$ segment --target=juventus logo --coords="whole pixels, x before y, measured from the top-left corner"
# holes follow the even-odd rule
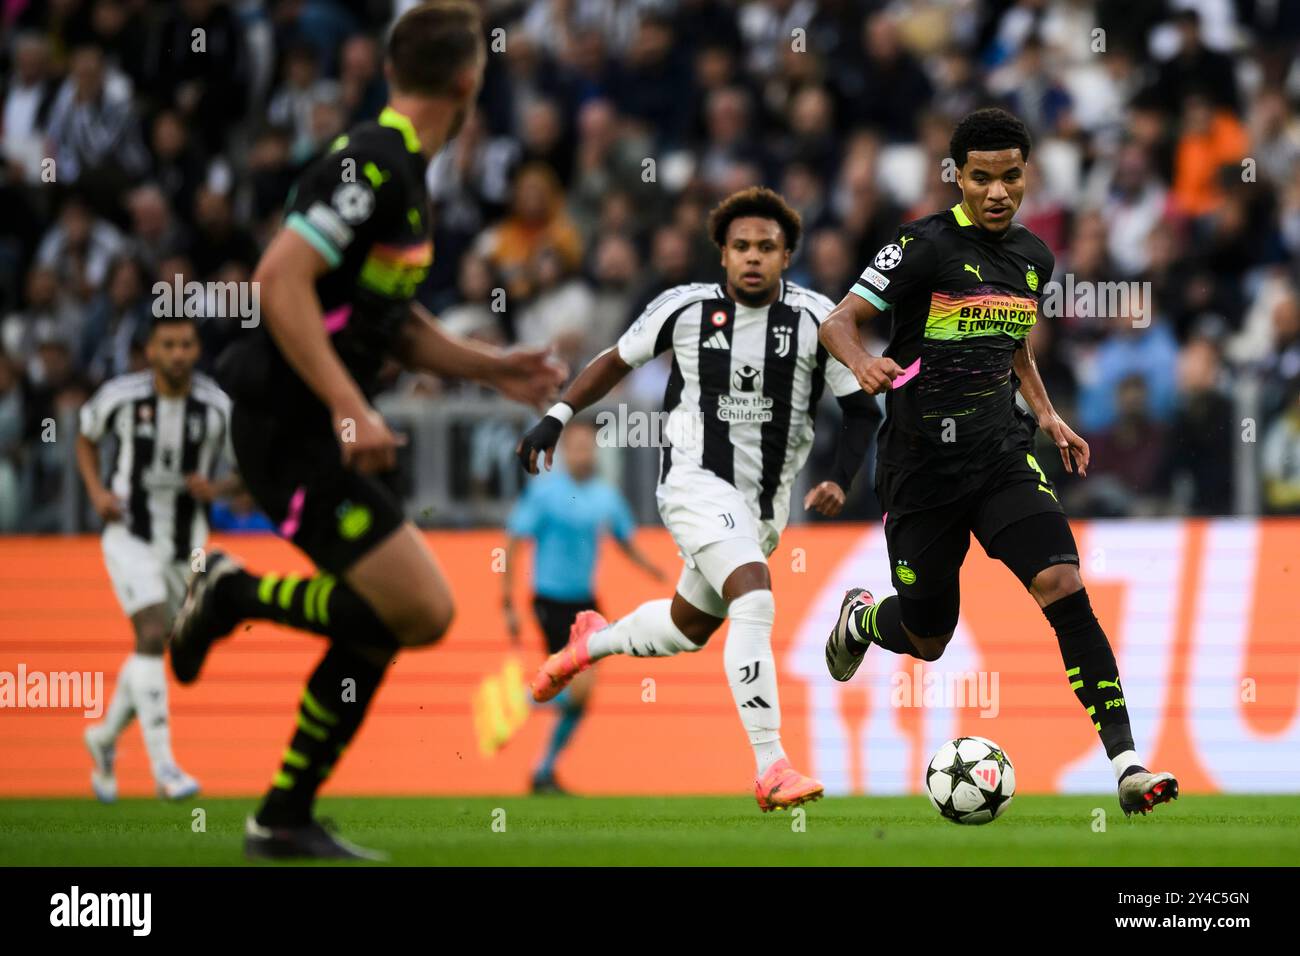
[[[752,683],[759,678],[761,665],[761,661],[757,661],[750,665],[743,665],[742,670],[741,683],[747,684]]]
[[[793,327],[785,326],[777,326],[772,329],[775,336],[777,344],[774,354],[779,357],[783,358],[789,355],[792,338]]]
[[[723,520],[724,527],[730,530],[735,528],[735,524],[733,516],[729,513],[718,514]]]

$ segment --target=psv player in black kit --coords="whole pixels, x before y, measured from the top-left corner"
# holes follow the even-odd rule
[[[1004,110],[986,108],[961,120],[949,144],[963,198],[958,205],[902,226],[898,238],[881,249],[845,298],[820,326],[820,340],[856,377],[866,392],[886,394],[886,417],[879,434],[876,491],[885,515],[885,531],[895,594],[878,602],[863,588],[848,591],[826,648],[827,665],[835,680],[850,680],[870,645],[932,662],[940,657],[959,620],[959,573],[973,533],[990,556],[1002,561],[1028,589],[1056,632],[1069,682],[1097,731],[1115,770],[1122,810],[1143,813],[1179,794],[1173,774],[1148,772],[1136,752],[1114,653],[1092,609],[1080,576],[1076,543],[1055,492],[1031,452],[1035,428],[1042,428],[1057,445],[1066,469],[1086,476],[1090,449],[1054,411],[1034,362],[1027,334],[1038,319],[1038,302],[1054,270],[1054,257],[1043,241],[1013,219],[1023,197],[1031,142],[1024,124]],[[884,356],[870,356],[862,346],[858,326],[892,309],[892,332]],[[1026,415],[1014,401],[1017,389],[1034,414]]]
[[[396,22],[388,39],[385,67],[391,100],[376,120],[355,126],[305,171],[290,195],[284,223],[261,259],[253,280],[260,285],[263,324],[221,358],[220,380],[234,400],[230,426],[234,450],[247,488],[280,530],[321,569],[313,576],[249,573],[224,554],[209,554],[206,572],[195,576],[172,634],[172,667],[181,684],[195,681],[211,644],[248,618],[267,619],[329,638],[329,646],[301,696],[295,730],[263,803],[246,824],[245,851],[253,857],[374,857],[328,832],[311,818],[316,793],[355,734],[396,650],[432,644],[449,628],[454,608],[448,586],[431,552],[379,474],[393,468],[398,441],[370,405],[382,363],[390,357],[412,368],[487,382],[508,396],[535,406],[553,394],[566,373],[541,350],[502,351],[456,339],[411,299],[433,260],[425,176],[430,158],[459,130],[481,84],[485,51],[478,11],[464,0],[441,0],[411,9]]]

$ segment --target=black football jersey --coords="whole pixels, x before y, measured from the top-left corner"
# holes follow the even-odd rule
[[[884,353],[904,369],[886,397],[886,417],[879,435],[879,464],[902,475],[970,476],[1007,449],[1028,443],[1034,430],[1014,401],[1020,383],[1013,370],[1013,358],[1038,319],[1038,304],[1054,268],[1054,257],[1042,239],[1014,221],[1004,233],[989,232],[972,223],[960,205],[901,226],[897,239],[882,248],[851,290],[892,316],[891,337]]]
[[[314,247],[331,267],[316,282],[326,329],[343,363],[368,396],[377,389],[379,372],[408,316],[410,301],[432,264],[433,254],[425,177],[427,165],[410,119],[389,107],[375,121],[362,123],[336,139],[328,151],[310,164],[290,192],[284,224]],[[259,328],[224,354],[220,370],[223,384],[234,397],[285,410],[320,403],[289,366],[264,328]]]

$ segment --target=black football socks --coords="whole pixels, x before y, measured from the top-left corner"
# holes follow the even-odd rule
[[[387,664],[372,663],[339,644],[332,643],[310,678],[300,700],[295,731],[270,788],[256,815],[257,823],[269,827],[297,827],[309,824],[316,793],[357,731],[382,680]]]
[[[239,570],[218,581],[216,595],[222,611],[237,615],[238,620],[257,619],[267,620],[334,639],[348,644],[391,651],[398,647],[395,638],[369,605],[344,582],[323,571],[307,578],[294,574],[266,574],[258,576]]]
[[[856,653],[865,652],[868,641],[896,654],[908,655],[919,658],[919,654],[904,630],[901,620],[901,605],[896,595],[891,595],[882,601],[854,611],[851,616],[850,636],[854,639],[848,643],[849,650]]]
[[[1043,607],[1043,611],[1056,633],[1070,686],[1092,720],[1110,759],[1135,750],[1126,703],[1120,683],[1117,664],[1113,651],[1091,607],[1086,588]]]

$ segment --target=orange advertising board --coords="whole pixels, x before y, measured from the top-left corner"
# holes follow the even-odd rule
[[[777,607],[775,635],[785,746],[795,764],[825,781],[828,793],[919,793],[924,763],[944,740],[967,733],[991,737],[1012,755],[1021,792],[1108,791],[1114,780],[1089,720],[1069,689],[1054,636],[1041,612],[1012,575],[973,545],[962,574],[962,612],[957,634],[942,660],[928,664],[872,650],[852,683],[838,685],[826,673],[821,649],[845,588],[858,585],[889,593],[884,543],[879,525],[793,527],[771,559]],[[1279,520],[1076,522],[1083,572],[1095,609],[1114,645],[1138,745],[1153,766],[1177,772],[1185,791],[1300,791],[1300,522]],[[457,598],[457,621],[440,646],[401,655],[325,792],[356,794],[493,794],[522,792],[555,717],[549,708],[536,708],[510,743],[494,757],[480,753],[472,701],[484,678],[500,671],[511,650],[501,615],[500,531],[428,533]],[[111,592],[97,537],[0,539],[0,796],[88,795],[89,761],[81,741],[86,709],[23,694],[17,680],[76,672],[102,676],[99,706],[105,706],[133,638]],[[565,785],[579,793],[742,793],[752,784],[752,758],[722,671],[723,629],[703,652],[670,659],[611,658],[599,664],[591,710],[558,768]],[[323,647],[323,639],[256,622],[216,648],[198,685],[170,688],[174,748],[179,760],[213,795],[249,795],[265,789],[290,735],[298,696]],[[610,547],[602,556],[598,598],[611,617],[667,593]],[[310,571],[307,561],[290,546],[271,536],[224,536],[213,540],[257,571]],[[138,730],[130,728],[119,746],[119,778],[124,796],[153,791]],[[679,566],[673,543],[662,529],[642,529],[637,540],[665,569]],[[543,657],[534,621],[526,620],[523,657],[528,671]]]

